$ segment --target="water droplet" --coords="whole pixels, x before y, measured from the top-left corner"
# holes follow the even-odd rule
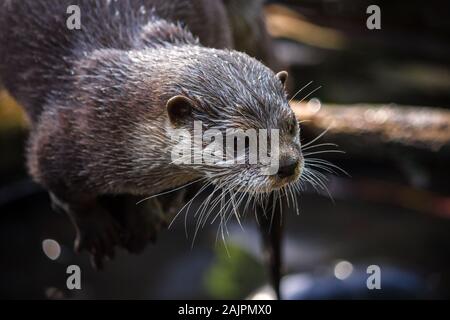
[[[320,111],[322,105],[321,101],[317,98],[313,98],[307,103],[307,107],[312,111],[310,112],[316,113]]]
[[[352,274],[353,270],[353,266],[350,262],[346,261],[341,261],[337,263],[334,268],[334,276],[340,280],[344,280],[346,279]]]
[[[47,239],[42,242],[42,247],[43,251],[48,258],[52,260],[57,260],[59,257],[61,253],[61,248],[58,242],[54,240],[51,239]]]

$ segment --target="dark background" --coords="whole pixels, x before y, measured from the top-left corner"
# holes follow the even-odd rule
[[[334,203],[325,192],[316,192],[312,187],[299,197],[301,212],[298,216],[286,207],[287,224],[284,246],[285,257],[283,289],[287,298],[450,298],[450,185],[449,157],[439,150],[412,157],[394,148],[387,157],[382,149],[376,157],[351,151],[345,155],[323,154],[324,158],[346,169],[352,177],[331,177],[328,184]],[[31,182],[24,167],[24,151],[27,132],[20,109],[3,91],[0,100],[0,295],[4,298],[85,298],[154,299],[245,298],[261,289],[267,282],[259,244],[259,235],[253,217],[246,219],[243,232],[237,225],[231,225],[228,242],[229,258],[220,240],[216,242],[217,226],[209,226],[202,231],[192,248],[192,219],[187,219],[191,236],[186,239],[182,217],[169,231],[163,232],[155,245],[149,246],[143,255],[135,256],[123,252],[100,273],[91,269],[87,254],[75,255],[72,249],[74,231],[67,218],[51,211],[46,192]],[[329,42],[319,40],[320,32],[297,38],[277,35],[274,44],[277,57],[289,68],[291,76],[290,91],[294,92],[310,81],[323,87],[310,97],[319,99],[322,103],[344,105],[356,103],[378,104],[385,103],[446,109],[450,108],[450,3],[446,1],[337,1],[270,1],[268,5],[282,5],[300,15],[302,21],[338,35],[344,44],[333,47]],[[66,267],[72,264],[80,265],[82,272],[82,291],[66,290]],[[381,7],[382,29],[370,31],[366,27],[366,7],[375,3]],[[368,265],[379,265],[382,273],[382,290],[371,291],[366,288],[367,270]],[[42,246],[45,239],[52,239],[59,243],[62,252],[55,262],[44,254]],[[354,268],[345,280],[338,279],[343,260]],[[313,138],[306,134],[305,142]]]

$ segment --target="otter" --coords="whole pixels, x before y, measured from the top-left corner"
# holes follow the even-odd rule
[[[299,180],[303,165],[298,122],[288,103],[285,87],[287,72],[276,73],[254,58],[234,50],[232,31],[224,2],[204,0],[187,1],[145,0],[96,1],[84,0],[1,0],[0,5],[0,75],[2,84],[26,109],[30,122],[30,133],[27,150],[27,164],[31,176],[49,192],[54,209],[68,214],[76,229],[75,249],[90,251],[95,266],[102,267],[104,259],[113,257],[115,247],[120,246],[132,252],[140,252],[147,242],[153,239],[159,229],[167,225],[167,217],[170,212],[177,212],[184,202],[183,186],[196,181],[208,182],[226,188],[241,186],[251,192],[269,192]],[[176,164],[171,159],[172,142],[171,135],[177,128],[193,132],[193,121],[201,121],[205,129],[252,128],[256,129],[273,128],[280,130],[280,162],[278,174],[267,176],[261,175],[262,165],[237,165],[225,169],[219,166]],[[81,30],[69,30],[66,25],[68,5],[78,5],[81,13]],[[143,196],[156,195],[171,190],[178,191],[148,200],[144,205],[135,205]]]

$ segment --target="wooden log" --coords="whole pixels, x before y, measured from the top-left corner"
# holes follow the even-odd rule
[[[326,142],[333,142],[339,144],[340,148],[349,153],[373,157],[384,158],[402,153],[424,158],[434,158],[438,157],[440,161],[447,161],[450,157],[450,111],[443,109],[427,107],[402,106],[393,104],[383,105],[370,104],[344,105],[321,104],[319,100],[314,99],[307,103],[292,102],[291,105],[299,120],[303,122],[306,137],[310,139],[328,129],[327,134],[321,139]]]

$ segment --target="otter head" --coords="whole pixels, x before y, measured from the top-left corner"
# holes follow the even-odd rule
[[[240,192],[263,193],[279,189],[298,181],[304,168],[299,133],[299,125],[293,112],[288,103],[285,87],[288,74],[284,71],[276,74],[259,62],[244,54],[232,51],[220,51],[212,49],[206,49],[196,55],[195,59],[186,64],[171,98],[167,102],[166,109],[170,125],[177,136],[173,138],[173,164],[197,171],[199,175],[205,177],[217,186],[236,190]]]

